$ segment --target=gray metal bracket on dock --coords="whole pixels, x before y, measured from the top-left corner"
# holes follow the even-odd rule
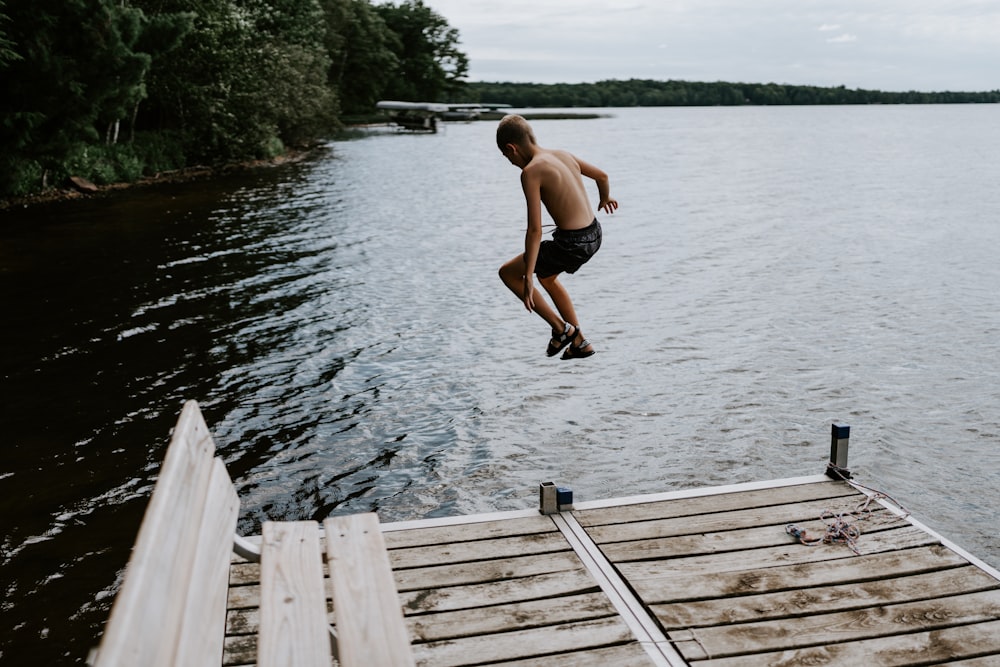
[[[571,511],[573,508],[573,494],[572,490],[566,487],[559,487],[553,482],[550,481],[539,484],[539,512],[544,515],[555,514],[564,511]]]

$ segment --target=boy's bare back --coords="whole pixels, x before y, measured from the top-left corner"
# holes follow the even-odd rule
[[[538,203],[543,204],[558,228],[565,230],[581,229],[590,225],[595,219],[582,179],[584,175],[597,183],[599,194],[598,208],[609,214],[617,210],[617,203],[609,194],[609,180],[605,172],[563,150],[546,149],[537,144],[530,127],[523,117],[511,115],[501,120],[497,132],[497,145],[505,157],[513,164],[521,169],[521,182],[528,206],[529,227],[540,224],[540,210],[534,210]]]
[[[595,217],[582,179],[580,162],[571,154],[562,150],[538,149],[522,173],[522,182],[525,176],[538,178],[541,201],[558,228],[568,230],[581,229],[590,225]]]

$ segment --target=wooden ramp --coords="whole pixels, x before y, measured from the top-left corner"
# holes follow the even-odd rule
[[[888,502],[871,502],[867,494],[847,482],[815,477],[577,504],[574,509],[547,515],[531,511],[381,525],[416,664],[442,667],[466,665],[626,666],[639,665],[726,667],[748,665],[1000,665],[1000,574],[905,516]],[[255,663],[260,566],[234,558],[231,571],[224,665],[246,665]],[[804,531],[806,538],[826,536],[837,518],[861,531],[850,545],[843,542],[804,544],[786,530],[789,523]],[[328,622],[336,622],[328,590]]]

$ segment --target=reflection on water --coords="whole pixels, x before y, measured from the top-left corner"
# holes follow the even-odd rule
[[[612,119],[536,122],[540,142],[569,148],[608,170],[622,209],[604,222],[606,243],[592,263],[566,281],[598,355],[579,363],[544,358],[547,327],[520,307],[496,278],[496,268],[522,248],[524,214],[517,173],[495,149],[492,123],[449,124],[436,136],[382,134],[335,145],[308,162],[202,183],[139,190],[103,199],[5,213],[0,233],[0,286],[7,324],[0,339],[6,440],[0,486],[6,523],[0,564],[5,584],[3,662],[74,662],[95,644],[181,403],[198,399],[241,496],[241,532],[256,532],[264,519],[321,519],[332,514],[376,509],[384,521],[531,507],[538,481],[557,480],[585,499],[816,473],[823,469],[832,420],[852,424],[851,466],[866,483],[885,488],[932,526],[997,565],[1000,545],[991,525],[1000,506],[997,287],[997,166],[985,149],[999,138],[987,107],[858,108],[614,110]]]

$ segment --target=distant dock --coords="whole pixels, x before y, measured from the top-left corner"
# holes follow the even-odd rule
[[[749,665],[926,665],[946,663],[970,667],[1000,664],[1000,573],[911,518],[887,498],[846,478],[846,439],[834,428],[830,465],[825,475],[578,503],[552,484],[541,485],[538,510],[382,524],[371,514],[313,522],[265,522],[262,537],[236,539],[239,556],[232,555],[232,520],[218,521],[211,504],[194,501],[198,525],[178,519],[180,533],[194,539],[170,537],[157,517],[161,486],[180,488],[171,481],[175,470],[197,471],[211,441],[195,405],[190,402],[178,425],[102,644],[92,657],[93,664],[198,664],[152,660],[195,644],[202,664],[247,665],[400,665],[454,666],[483,665],[730,667]],[[158,529],[156,545],[184,543],[193,556],[172,552],[171,561],[212,562],[213,576],[196,574],[201,566],[181,567],[177,573],[149,567],[150,524]],[[218,459],[212,482],[202,482],[206,499],[232,488]],[[174,451],[197,442],[202,452],[171,466]],[[188,614],[205,606],[214,611],[195,623]],[[207,535],[222,547],[202,556]]]

